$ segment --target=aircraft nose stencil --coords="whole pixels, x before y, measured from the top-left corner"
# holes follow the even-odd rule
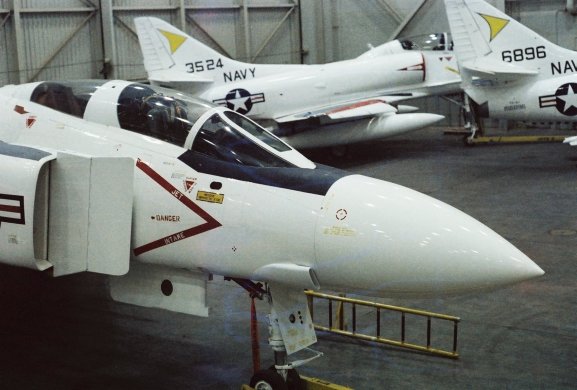
[[[167,181],[149,166],[138,158],[136,166],[163,188],[177,200],[203,219],[205,223],[170,235],[138,247],[134,249],[134,255],[138,256],[144,253],[194,236],[222,226],[219,222],[215,219]]]

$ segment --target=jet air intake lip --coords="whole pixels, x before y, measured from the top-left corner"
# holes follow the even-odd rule
[[[254,272],[254,279],[269,282],[273,282],[301,289],[312,289],[316,290],[320,289],[320,284],[315,272],[311,267],[298,265],[290,263],[275,263],[262,266]]]

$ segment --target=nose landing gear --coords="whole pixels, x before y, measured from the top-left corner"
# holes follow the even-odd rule
[[[305,382],[301,379],[295,368],[305,364],[323,355],[324,354],[312,350],[308,347],[316,342],[316,336],[308,308],[305,294],[301,291],[276,285],[274,286],[268,285],[263,289],[262,284],[242,279],[232,279],[248,291],[251,297],[262,299],[266,297],[270,307],[270,313],[267,317],[269,321],[269,344],[274,351],[275,364],[264,370],[259,370],[255,364],[255,372],[250,381],[250,386],[257,390],[300,390],[306,388]],[[288,363],[288,355],[305,349],[311,352],[314,356]],[[252,332],[254,338],[255,332]]]

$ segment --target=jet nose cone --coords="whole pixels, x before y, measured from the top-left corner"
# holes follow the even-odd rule
[[[478,290],[491,289],[539,276],[544,273],[542,269],[509,242],[486,226],[468,215],[438,200],[402,186],[362,176],[347,176],[336,182],[327,194],[322,216],[318,219],[316,240],[317,274],[321,286],[340,288],[352,287],[367,293],[381,295],[423,296],[455,294]]]

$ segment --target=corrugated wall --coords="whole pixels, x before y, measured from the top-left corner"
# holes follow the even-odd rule
[[[15,51],[15,42],[13,32],[13,24],[10,17],[9,2],[8,0],[0,0],[0,85],[3,85],[13,83],[15,78],[17,79],[17,74],[16,70],[17,68],[15,58],[13,54]]]
[[[23,75],[25,81],[69,78],[73,79],[82,78],[90,78],[99,70],[101,53],[97,50],[100,45],[98,40],[99,32],[99,25],[96,11],[87,11],[35,13],[30,11],[22,15],[22,30],[24,41],[24,61],[20,67],[24,70]]]
[[[44,79],[65,78],[91,78],[97,70],[101,55],[98,38],[100,34],[98,9],[81,0],[64,0],[45,2],[26,0],[24,1],[5,2],[5,5],[12,6],[10,15],[3,28],[2,52],[11,59],[8,68],[7,82],[25,82]]]

